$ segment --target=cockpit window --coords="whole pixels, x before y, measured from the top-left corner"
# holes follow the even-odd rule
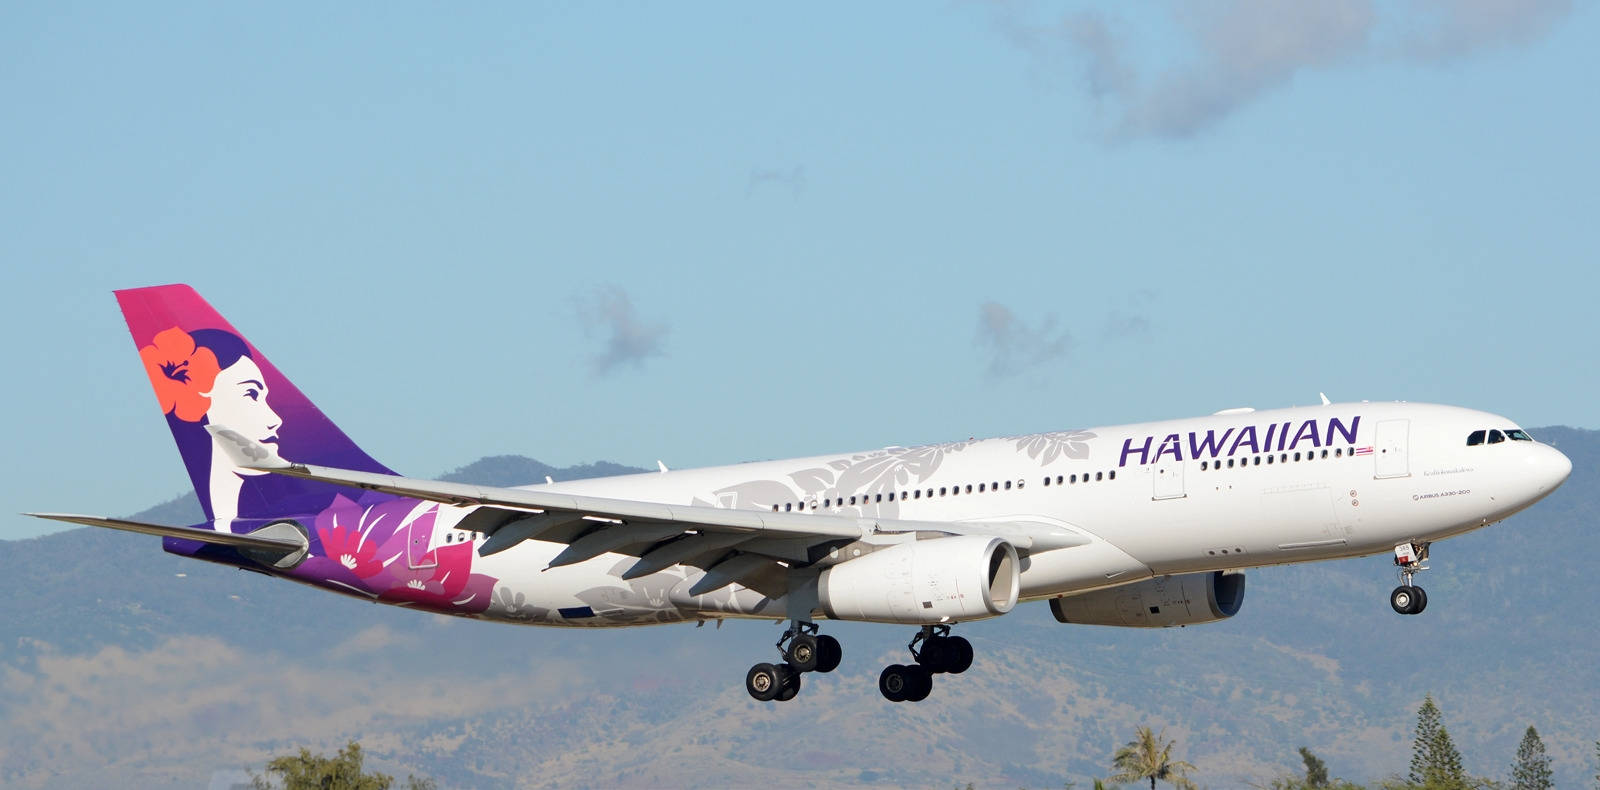
[[[1490,430],[1488,436],[1487,443],[1499,443],[1505,441],[1505,436],[1500,430]]]
[[[1486,431],[1482,430],[1471,432],[1467,439],[1467,446],[1473,446],[1480,445],[1484,442]]]
[[[1524,431],[1520,429],[1507,429],[1506,434],[1510,439],[1520,441],[1532,441],[1532,437]]]

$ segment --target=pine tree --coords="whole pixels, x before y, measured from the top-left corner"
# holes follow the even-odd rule
[[[1326,764],[1306,747],[1299,747],[1299,753],[1305,766],[1305,773],[1304,786],[1308,788],[1329,788],[1329,777]]]
[[[1432,790],[1452,790],[1469,787],[1462,763],[1461,755],[1454,745],[1446,727],[1442,724],[1440,710],[1428,694],[1418,713],[1409,779],[1412,784],[1424,786]]]
[[[1533,726],[1529,726],[1518,747],[1516,761],[1513,765],[1510,779],[1512,790],[1549,790],[1553,787],[1552,780],[1551,760],[1539,735]]]

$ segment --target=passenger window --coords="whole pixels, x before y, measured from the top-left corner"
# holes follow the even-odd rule
[[[965,493],[970,494],[973,492],[973,487],[970,483],[965,486]]]
[[[1301,460],[1301,454],[1300,452],[1296,452],[1295,454],[1294,452],[1294,460],[1297,462]]]
[[[1227,462],[1227,467],[1231,469],[1235,467],[1235,459],[1229,458]]]
[[[1266,463],[1270,465],[1274,462],[1274,457],[1269,454],[1266,458]]]
[[[1100,482],[1103,478],[1103,473],[1097,472],[1095,475],[1095,480]]]
[[[1253,456],[1253,465],[1257,466],[1261,465],[1262,461],[1260,456]],[[1269,461],[1270,463],[1270,458]]]
[[[943,497],[947,495],[947,487],[940,487],[939,492],[939,496]]]
[[[880,504],[883,500],[883,493],[879,493],[875,495],[875,501]]]
[[[1006,480],[1004,486],[1005,490],[1011,490],[1012,486],[1012,482],[1010,480]]]
[[[1109,479],[1110,479],[1114,480],[1116,475],[1116,471],[1112,470],[1109,474]]]
[[[982,493],[986,491],[986,485],[981,483],[978,486],[978,493]]]
[[[1484,442],[1486,431],[1482,430],[1471,432],[1467,439],[1467,446],[1474,446],[1483,444]]]
[[[921,497],[921,490],[918,490],[914,491],[914,499],[920,499]]]
[[[784,510],[787,512],[791,511],[793,503],[784,503]]]
[[[1505,436],[1500,430],[1490,430],[1487,439],[1488,443],[1500,443],[1505,441]]]
[[[1328,450],[1324,449],[1321,452],[1321,459],[1327,459],[1329,454]]]
[[[1063,483],[1064,480],[1062,475],[1057,475],[1055,479],[1056,484],[1059,485]]]
[[[1206,471],[1208,468],[1208,462],[1203,460],[1201,466],[1201,471]]]

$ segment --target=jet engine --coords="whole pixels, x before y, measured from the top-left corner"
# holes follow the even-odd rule
[[[987,618],[1009,612],[1018,600],[1020,566],[1015,548],[1003,538],[988,536],[955,536],[913,541],[884,548],[824,570],[817,581],[820,604],[829,619],[886,622],[925,625]]]
[[[1131,584],[1050,600],[1050,608],[1056,620],[1065,623],[1137,627],[1170,627],[1219,621],[1234,616],[1241,606],[1245,588],[1245,574],[1235,571],[1216,571],[1156,577]]]

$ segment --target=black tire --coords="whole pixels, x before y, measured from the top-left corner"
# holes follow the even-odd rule
[[[950,638],[934,636],[925,639],[916,657],[918,664],[932,673],[942,673],[947,671],[954,657],[954,650]]]
[[[906,668],[908,677],[907,692],[904,700],[911,702],[919,702],[927,698],[931,692],[933,684],[933,673],[925,666],[910,666]]]
[[[778,665],[778,669],[780,680],[779,692],[774,697],[774,701],[785,702],[791,700],[797,696],[801,688],[803,672],[788,665]]]
[[[792,638],[785,654],[785,658],[788,664],[800,672],[807,672],[816,670],[820,662],[819,638],[809,634],[801,634]]]
[[[909,687],[908,667],[900,664],[893,664],[886,667],[880,674],[879,686],[880,692],[887,699],[892,702],[902,702],[906,700]]]
[[[764,702],[774,700],[783,687],[782,679],[779,668],[775,665],[768,663],[758,663],[752,667],[747,674],[746,681],[747,692],[756,700]]]
[[[1417,597],[1415,593],[1416,588],[1408,585],[1402,585],[1397,587],[1391,592],[1390,601],[1392,609],[1397,613],[1405,615],[1415,613],[1414,608],[1417,602]]]
[[[1427,595],[1424,589],[1420,587],[1414,587],[1416,600],[1412,614],[1420,614],[1426,609],[1428,601]]]
[[[836,638],[826,635],[818,635],[817,640],[817,650],[819,657],[815,671],[824,673],[831,672],[838,668],[842,660],[842,646]]]
[[[974,651],[969,641],[962,637],[949,637],[951,659],[945,670],[952,674],[959,674],[965,672],[972,664],[974,657]]]

